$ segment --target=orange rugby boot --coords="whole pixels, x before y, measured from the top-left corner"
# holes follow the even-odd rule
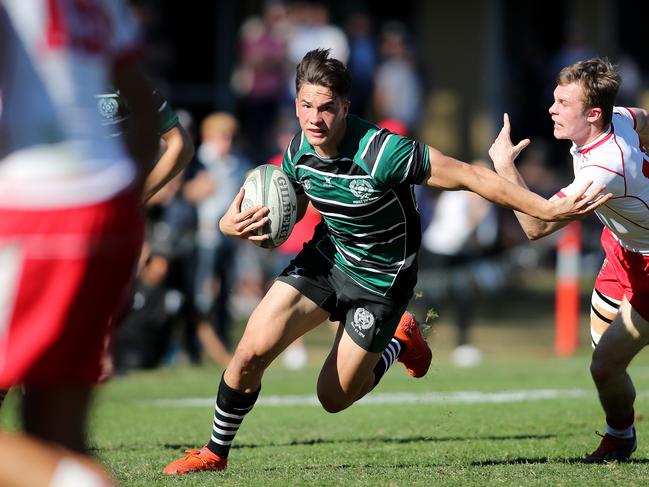
[[[163,473],[169,475],[181,475],[193,472],[206,471],[217,471],[224,470],[227,465],[227,458],[222,458],[212,452],[205,446],[200,449],[192,449],[184,451],[189,455],[172,462],[163,469]]]
[[[417,378],[423,377],[427,372],[430,366],[432,358],[432,352],[421,333],[420,326],[413,316],[407,310],[402,316],[394,335],[393,336],[405,344],[406,350],[399,356],[398,361],[402,362],[411,376]]]

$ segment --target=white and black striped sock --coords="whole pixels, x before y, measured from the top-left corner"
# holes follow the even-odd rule
[[[374,373],[374,383],[373,387],[375,387],[387,371],[396,360],[405,348],[405,347],[400,341],[393,337],[382,354],[373,371]]]
[[[253,407],[260,392],[260,388],[256,391],[252,393],[245,393],[232,388],[226,384],[222,376],[220,383],[215,406],[212,435],[207,445],[208,449],[217,455],[222,458],[227,458],[231,445],[238,430],[245,416]]]
[[[606,433],[618,438],[628,439],[632,438],[635,434],[634,422],[635,420],[635,413],[633,410],[628,417],[621,420],[614,420],[607,417],[606,420]]]

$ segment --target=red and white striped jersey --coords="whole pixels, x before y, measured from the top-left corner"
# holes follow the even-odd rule
[[[115,64],[125,61],[140,48],[137,32],[121,0],[0,0],[0,165],[0,207],[50,208],[98,202],[113,196],[132,183],[136,176],[136,169],[118,138],[105,137],[105,130],[98,115],[96,95],[109,90],[109,77]]]
[[[594,141],[581,147],[575,145],[571,148],[575,177],[574,181],[558,193],[559,196],[573,194],[591,179],[594,183],[592,188],[605,184],[605,192],[613,193],[613,198],[596,210],[597,217],[608,227],[622,246],[634,252],[649,254],[649,157],[643,147],[635,130],[636,126],[635,116],[631,110],[621,107],[614,107],[612,122],[608,130]]]

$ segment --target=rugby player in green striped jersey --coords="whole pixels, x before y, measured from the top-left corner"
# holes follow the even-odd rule
[[[333,413],[342,411],[373,389],[395,359],[402,362],[411,376],[420,377],[427,372],[432,356],[412,316],[406,310],[417,278],[417,253],[421,240],[419,216],[413,190],[415,183],[446,190],[471,190],[498,204],[521,211],[546,221],[566,220],[595,209],[597,193],[584,197],[586,187],[573,197],[551,202],[498,176],[494,171],[460,162],[427,145],[393,133],[348,113],[350,104],[351,76],[344,64],[329,56],[329,50],[320,49],[308,52],[297,67],[295,108],[301,128],[285,151],[282,167],[292,182],[298,197],[298,219],[310,201],[324,218],[305,247],[277,279],[252,314],[231,361],[221,379],[216,400],[212,434],[206,445],[169,464],[163,471],[171,475],[226,468],[229,449],[245,415],[251,410],[259,394],[264,370],[292,342],[327,319],[340,322],[332,348],[320,372],[316,391],[324,410]],[[268,208],[257,207],[241,212],[242,189],[220,222],[220,230],[226,235],[258,242],[268,237],[255,234],[268,220]]]

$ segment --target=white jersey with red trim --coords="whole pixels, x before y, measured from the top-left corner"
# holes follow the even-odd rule
[[[612,122],[608,130],[594,141],[581,147],[574,145],[571,150],[575,175],[574,181],[560,192],[558,196],[574,194],[590,180],[594,181],[592,188],[605,184],[605,192],[613,192],[613,198],[599,208],[595,212],[604,225],[609,228],[621,245],[634,252],[649,254],[649,157],[643,149],[637,133],[635,116],[631,110],[621,107],[614,107]]]
[[[121,140],[107,137],[98,115],[96,95],[109,89],[109,77],[114,64],[122,61],[139,47],[137,33],[121,0],[0,0],[0,163],[0,207],[49,208],[92,203],[109,198],[133,183],[137,170],[128,156]]]

